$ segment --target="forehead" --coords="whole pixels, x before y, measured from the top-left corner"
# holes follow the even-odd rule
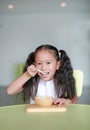
[[[37,53],[36,51],[35,60],[39,60],[50,59],[54,58],[55,59],[56,58],[55,55],[54,51],[50,50],[42,49],[43,50],[39,50]]]

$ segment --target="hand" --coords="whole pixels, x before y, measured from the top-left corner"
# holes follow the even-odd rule
[[[34,65],[30,65],[27,69],[28,74],[32,77],[33,77],[37,74],[37,70],[35,66]]]
[[[63,105],[67,106],[67,105],[72,103],[72,100],[63,98],[56,98],[55,100],[54,98],[53,104],[57,105],[58,103],[59,106]]]

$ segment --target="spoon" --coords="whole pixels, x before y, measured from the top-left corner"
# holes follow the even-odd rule
[[[47,72],[44,72],[38,69],[37,70],[37,71],[43,74],[47,74]]]

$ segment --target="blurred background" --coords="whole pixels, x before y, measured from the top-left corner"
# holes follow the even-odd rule
[[[84,78],[83,87],[90,95],[90,59],[89,61],[90,53],[90,0],[0,0],[0,85],[2,88],[6,88],[12,81],[15,78],[14,67],[15,64],[24,63],[29,53],[35,50],[36,47],[42,44],[50,44],[54,45],[59,49],[64,49],[68,54],[71,59],[73,68],[82,70],[84,74]],[[84,102],[86,103],[90,99],[86,98],[88,99]],[[1,90],[0,92],[2,96],[3,95]],[[88,93],[85,93],[85,98],[87,94]]]

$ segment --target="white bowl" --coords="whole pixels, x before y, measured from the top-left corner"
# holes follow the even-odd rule
[[[36,97],[35,98],[35,104],[42,107],[47,107],[51,106],[53,102],[53,98],[49,96],[38,96]]]

